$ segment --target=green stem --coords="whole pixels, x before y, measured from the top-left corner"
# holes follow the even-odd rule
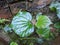
[[[39,38],[18,38],[21,40],[34,40]]]

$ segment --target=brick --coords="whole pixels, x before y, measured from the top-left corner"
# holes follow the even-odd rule
[[[0,18],[7,18],[5,19],[9,18],[8,19],[12,17],[11,13],[10,12],[9,8],[5,9],[4,8],[0,10]]]
[[[18,1],[20,0],[18,0],[5,0],[8,2],[6,3],[10,3]]]
[[[21,3],[20,1],[19,3],[15,3],[10,5],[11,13],[12,11],[13,15],[17,13],[20,9],[24,9],[22,10],[26,9],[26,6],[24,2]]]
[[[39,5],[37,6],[42,6],[50,4],[51,0],[34,0],[34,2],[32,3]]]
[[[5,8],[7,5],[6,1],[4,0],[0,0],[0,9],[3,8]]]
[[[8,4],[9,3],[13,3],[16,2],[27,1],[25,0],[6,0]]]
[[[49,3],[50,5],[51,0],[34,0],[32,4],[31,2],[30,8],[28,9],[30,12],[39,10],[40,9],[48,5]]]

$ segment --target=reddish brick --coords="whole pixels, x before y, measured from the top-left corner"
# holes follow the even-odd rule
[[[38,1],[34,0],[33,3],[31,3],[27,2],[27,8],[28,6],[27,10],[29,11],[31,11],[29,10],[34,11],[47,5],[50,4],[51,0],[36,0]],[[12,10],[13,15],[17,13],[19,9],[21,9],[25,10],[26,8],[26,2],[20,2],[18,3],[10,4],[11,12]]]
[[[0,12],[0,18],[8,18],[12,17],[12,16],[8,8],[6,9],[1,9]]]
[[[20,9],[24,9],[22,10],[26,9],[26,6],[24,2],[18,2],[20,3],[15,3],[10,5],[11,12],[14,14],[16,14]]]

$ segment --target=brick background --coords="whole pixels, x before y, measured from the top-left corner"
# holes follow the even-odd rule
[[[26,6],[24,2],[20,2],[22,3],[19,2],[18,3],[10,4],[10,8],[13,15],[17,13],[19,10],[20,9],[24,9],[22,10],[26,9]]]
[[[0,11],[0,18],[10,18],[12,16],[10,12],[9,8],[4,9],[3,7]]]
[[[36,0],[38,1],[34,0],[26,0],[28,1],[24,0],[0,0],[0,18],[9,18],[16,14],[19,10],[19,9],[28,10],[26,11],[30,10],[29,11],[31,10],[31,12],[37,10],[37,6],[38,8],[42,7],[43,4],[46,3],[45,6],[51,2],[51,0],[44,0],[46,1],[42,0]],[[27,2],[27,6],[26,4]],[[48,3],[47,4],[47,2],[48,2]]]

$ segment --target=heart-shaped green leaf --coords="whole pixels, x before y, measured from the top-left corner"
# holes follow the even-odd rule
[[[51,25],[52,23],[48,17],[44,15],[40,15],[42,16],[39,16],[37,22],[36,23],[36,27],[39,28],[45,28],[49,27],[50,23]]]
[[[34,31],[34,27],[32,23],[31,24],[32,17],[30,13],[28,12],[18,12],[18,13],[13,19],[11,24],[13,29],[15,33],[19,35],[21,37],[26,37],[33,33]]]

